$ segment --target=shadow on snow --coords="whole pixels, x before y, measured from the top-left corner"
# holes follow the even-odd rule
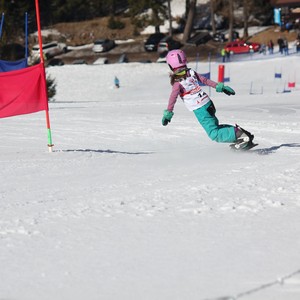
[[[287,147],[291,148],[298,147],[300,148],[300,144],[298,143],[292,143],[288,144],[282,144],[278,146],[273,146],[269,148],[265,148],[261,149],[252,150],[252,152],[262,155],[268,155],[274,153],[279,149],[283,147]]]
[[[87,149],[70,149],[66,150],[59,150],[55,152],[81,152],[96,153],[100,153],[117,154],[134,155],[139,155],[152,154],[152,152],[133,152],[121,151],[111,150],[109,149],[105,150]]]

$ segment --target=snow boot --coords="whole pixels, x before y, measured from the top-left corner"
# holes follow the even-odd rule
[[[238,125],[237,124],[235,128],[236,132],[236,135],[237,139],[235,143],[230,145],[230,147],[236,150],[247,150],[253,147],[254,143],[253,144],[254,135],[242,128]]]

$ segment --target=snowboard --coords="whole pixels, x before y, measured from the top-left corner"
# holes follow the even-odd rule
[[[239,144],[230,144],[229,148],[230,147],[233,151],[247,151],[259,145],[257,143],[253,143],[251,140],[245,147],[241,148],[238,148],[235,146]]]

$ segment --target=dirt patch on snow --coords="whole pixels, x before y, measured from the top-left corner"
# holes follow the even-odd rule
[[[117,40],[117,39],[124,40],[130,39],[134,37],[136,39],[139,33],[131,23],[129,18],[122,18],[120,21],[126,26],[122,29],[112,29],[108,28],[109,21],[109,17],[104,17],[88,21],[76,22],[64,23],[60,23],[53,26],[56,30],[60,32],[63,39],[71,46],[75,46],[87,44],[91,43],[95,40],[105,38]]]
[[[273,26],[263,31],[254,35],[250,38],[250,41],[255,42],[257,42],[263,44],[267,44],[271,39],[275,45],[277,44],[277,40],[280,38],[286,38],[288,42],[294,42],[297,38],[297,32],[295,31],[289,31],[291,32],[285,31],[281,31],[278,26],[273,27]]]

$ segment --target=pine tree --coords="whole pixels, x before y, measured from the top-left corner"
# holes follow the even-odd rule
[[[47,73],[46,80],[47,89],[48,97],[48,101],[52,100],[50,99],[55,100],[53,99],[56,94],[56,84],[55,79],[54,79],[49,75]]]

